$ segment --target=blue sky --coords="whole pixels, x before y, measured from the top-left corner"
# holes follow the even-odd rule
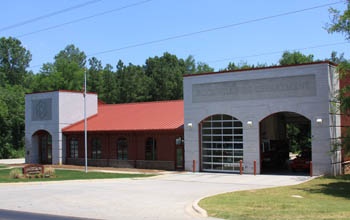
[[[265,0],[162,0],[42,0],[28,1],[22,0],[0,0],[1,7],[0,20],[0,37],[17,37],[32,54],[31,71],[38,72],[43,63],[53,62],[55,55],[69,44],[73,44],[90,57],[95,56],[104,64],[111,64],[114,68],[119,59],[128,64],[143,65],[147,58],[162,55],[165,51],[183,58],[193,55],[196,61],[205,62],[217,71],[226,67],[229,62],[247,62],[251,64],[276,64],[285,50],[292,51],[296,49],[305,54],[314,54],[316,59],[322,59],[330,57],[331,52],[345,53],[345,57],[349,58],[349,44],[341,34],[328,34],[324,28],[326,23],[330,23],[329,6],[302,11],[301,10],[327,4],[336,3],[331,6],[344,11],[346,5],[345,1],[327,0]],[[65,13],[61,13],[21,25],[19,23],[67,9]],[[269,18],[268,17],[297,11],[301,12]],[[81,7],[73,8],[78,5],[86,5]]]

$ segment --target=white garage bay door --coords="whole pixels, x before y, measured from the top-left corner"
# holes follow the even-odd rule
[[[239,161],[243,159],[243,128],[242,122],[232,116],[220,114],[218,115],[213,115],[202,121],[201,126],[201,149],[202,161],[201,165],[202,171],[227,172],[239,172],[240,168],[239,165]]]

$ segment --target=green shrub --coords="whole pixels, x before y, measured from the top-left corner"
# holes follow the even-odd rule
[[[9,176],[10,174],[10,178],[14,179],[18,179],[23,177],[23,175],[21,169],[13,169],[11,170]]]
[[[0,147],[0,159],[4,159],[19,158],[23,158],[25,155],[25,151],[24,147],[22,147],[18,149],[14,149],[10,144],[7,143]]]
[[[19,148],[21,149],[15,149],[10,153],[12,153],[10,157],[11,158],[21,158],[25,157],[25,149],[23,148]]]

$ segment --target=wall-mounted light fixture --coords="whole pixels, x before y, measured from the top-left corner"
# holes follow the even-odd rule
[[[318,118],[317,117],[316,122],[318,125],[322,125],[323,121],[322,118]]]
[[[192,123],[188,123],[187,125],[190,129],[191,127],[192,129],[193,125]]]
[[[250,129],[253,125],[253,122],[249,120],[248,122],[247,120],[247,125]]]

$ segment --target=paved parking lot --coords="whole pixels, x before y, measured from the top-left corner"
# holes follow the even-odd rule
[[[29,183],[7,184],[0,184],[0,209],[18,210],[39,213],[101,219],[199,219],[203,218],[193,210],[192,205],[196,200],[205,196],[231,191],[255,189],[296,184],[309,180],[311,177],[303,176],[243,175],[231,174],[195,173],[172,173],[149,178],[94,180],[55,182]]]

